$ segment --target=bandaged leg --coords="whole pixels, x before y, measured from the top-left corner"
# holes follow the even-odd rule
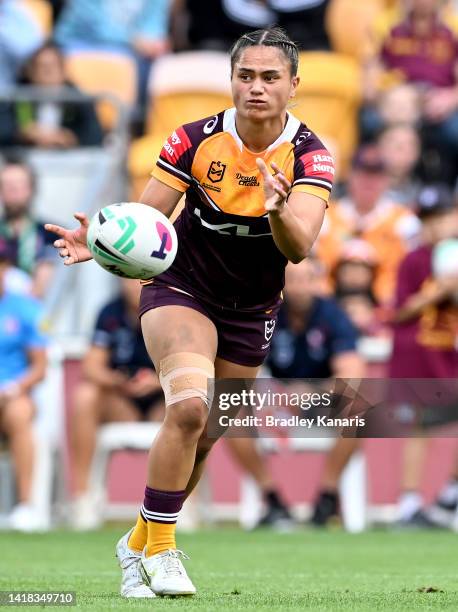
[[[160,361],[159,379],[165,396],[166,406],[169,406],[190,398],[199,398],[206,404],[208,409],[211,405],[211,391],[215,370],[213,362],[204,356],[196,353],[186,352],[182,352],[173,354]]]
[[[214,375],[214,365],[208,358],[196,353],[182,352],[171,355],[159,362],[159,377],[165,396],[168,416],[153,446],[150,456],[150,476],[138,524],[139,529],[134,531],[131,537],[132,547],[137,541],[144,541],[146,528],[146,557],[151,556],[176,547],[175,536],[176,521],[185,497],[184,489],[191,473],[195,457],[197,441],[206,418],[202,411],[211,405],[211,392]],[[186,421],[188,426],[183,427]]]

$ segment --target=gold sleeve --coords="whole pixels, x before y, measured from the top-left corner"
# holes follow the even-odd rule
[[[183,193],[189,188],[189,184],[179,179],[156,165],[151,173],[151,177],[152,176],[161,182]]]
[[[299,192],[302,193],[306,193],[317,196],[322,199],[328,204],[330,196],[330,191],[325,188],[304,184],[299,184],[292,187],[291,193]]]

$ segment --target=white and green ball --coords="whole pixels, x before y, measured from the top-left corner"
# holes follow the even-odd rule
[[[178,243],[175,229],[169,220],[160,212],[152,207],[143,204],[131,202],[126,202],[106,206],[95,214],[91,220],[88,230],[87,241],[88,247],[96,262],[106,270],[118,276],[142,279],[149,279],[162,273],[171,265],[176,255]]]

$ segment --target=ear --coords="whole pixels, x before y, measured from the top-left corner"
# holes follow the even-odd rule
[[[296,91],[300,81],[300,77],[298,76],[294,76],[291,81],[290,98],[294,98],[296,94]]]

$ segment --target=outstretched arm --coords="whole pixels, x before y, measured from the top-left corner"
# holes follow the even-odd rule
[[[265,198],[265,208],[269,215],[269,220],[274,240],[279,250],[293,263],[298,263],[307,256],[317,237],[323,222],[327,202],[316,196],[304,193],[293,193],[288,197],[291,185],[275,163],[270,164],[276,175],[271,175],[264,161],[258,157],[257,164],[263,176]]]
[[[52,224],[46,224],[45,229],[54,233],[59,237],[54,243],[54,247],[58,249],[60,257],[64,258],[64,265],[68,266],[90,260],[92,256],[87,246],[87,232],[89,225],[88,217],[82,211],[74,214],[75,219],[79,221],[80,227],[76,229],[70,230],[60,226]],[[140,202],[155,208],[168,217],[171,215],[183,194],[153,177],[148,183],[140,199]]]

